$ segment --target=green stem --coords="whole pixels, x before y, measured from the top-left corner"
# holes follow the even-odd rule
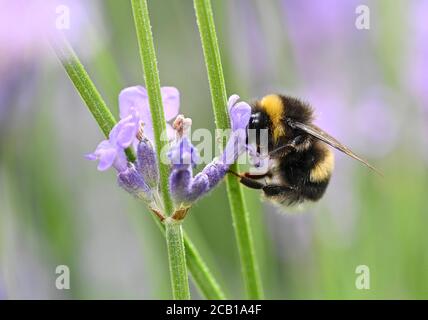
[[[166,133],[166,124],[160,87],[159,73],[157,68],[157,64],[147,4],[146,0],[131,0],[141,60],[143,67],[145,83],[147,88],[148,95],[153,127],[156,150],[159,161],[160,183],[164,206],[165,214],[171,215],[173,210],[173,205],[168,188],[169,166],[161,160],[161,153],[167,145],[167,139],[161,139],[162,133]]]
[[[185,250],[182,227],[181,222],[168,218],[165,221],[165,229],[170,267],[170,273],[173,296],[174,300],[186,300],[190,299],[190,295],[188,283],[188,278],[186,265]]]
[[[184,243],[186,254],[186,258],[187,266],[196,285],[202,293],[205,298],[211,300],[222,300],[226,299],[225,295],[218,283],[203,260],[201,256],[187,234],[184,231]],[[161,231],[165,234],[165,225],[161,223],[157,217],[153,216],[157,224]]]
[[[154,136],[159,166],[160,178],[160,184],[164,205],[164,213],[169,217],[173,212],[173,204],[169,192],[168,181],[170,169],[168,165],[162,161],[161,152],[167,145],[167,140],[161,140],[161,134],[166,132],[166,123],[164,115],[157,64],[150,21],[146,0],[131,0],[132,7],[139,48],[149,100],[154,132]],[[174,299],[188,299],[190,298],[184,246],[181,225],[171,219],[167,218],[165,223],[166,227],[166,240],[168,248],[169,266],[172,284],[173,295]]]
[[[58,35],[51,43],[57,55],[71,80],[85,103],[106,137],[108,137],[111,130],[116,123],[116,121],[110,110],[107,108],[106,104],[87,73],[84,67],[79,60],[73,49],[66,39],[62,35]],[[129,161],[133,162],[135,158],[134,152],[129,148],[125,150]]]
[[[80,95],[88,107],[106,137],[108,137],[109,134],[116,122],[113,115],[107,107],[104,101],[92,82],[82,64],[79,62],[75,53],[65,38],[59,36],[53,44],[55,50],[65,69]]]
[[[194,0],[194,5],[203,49],[208,76],[216,125],[218,129],[226,129],[230,128],[227,110],[227,98],[219,48],[215,28],[214,20],[210,0]],[[234,229],[240,256],[243,277],[248,298],[253,299],[261,299],[263,296],[261,282],[255,255],[254,245],[250,225],[250,220],[248,212],[246,208],[242,189],[236,177],[228,176],[226,180],[227,190],[232,216]],[[230,167],[232,171],[238,172],[238,166],[235,164]]]
[[[117,123],[112,115],[79,59],[65,38],[60,38],[52,44],[54,50],[71,80],[104,134],[108,136],[110,129]],[[184,238],[184,243],[186,250],[187,264],[189,269],[196,284],[204,296],[208,299],[225,299],[224,294],[202,258],[192,243],[189,237],[185,233]],[[156,221],[159,226],[164,233],[165,228],[156,217]]]

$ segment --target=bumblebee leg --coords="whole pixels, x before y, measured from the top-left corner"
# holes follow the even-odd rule
[[[245,177],[246,176],[241,176],[239,182],[240,180],[240,183],[248,187],[248,188],[255,189],[263,189],[265,186],[265,184],[259,182],[253,179]]]
[[[227,171],[239,178],[240,183],[241,183],[249,188],[254,189],[263,189],[263,188],[265,185],[253,179],[249,178],[245,176],[245,172],[243,175],[237,173],[230,170]]]
[[[263,174],[250,174],[249,172],[245,172],[244,174],[243,172],[243,176],[247,178],[254,179],[261,179],[267,177],[271,177],[271,173],[269,172],[267,172]]]
[[[266,196],[276,196],[287,195],[291,193],[295,193],[296,191],[296,189],[292,187],[288,186],[278,185],[266,185],[262,188]]]

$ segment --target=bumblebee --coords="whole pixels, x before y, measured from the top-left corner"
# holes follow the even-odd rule
[[[239,174],[231,172],[239,177],[241,183],[250,188],[262,190],[266,198],[286,206],[300,203],[307,200],[316,201],[322,197],[329,183],[334,167],[334,155],[330,146],[363,163],[373,170],[378,171],[365,160],[361,158],[326,132],[313,124],[314,119],[313,110],[309,105],[293,97],[276,94],[268,95],[252,104],[252,112],[247,129],[256,129],[256,144],[257,152],[260,152],[260,133],[263,129],[267,129],[268,151],[268,170],[262,174],[253,174],[247,173]]]

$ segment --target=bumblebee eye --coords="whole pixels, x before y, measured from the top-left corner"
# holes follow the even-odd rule
[[[260,112],[256,112],[251,115],[249,123],[249,129],[260,129],[267,128],[268,123],[267,122],[266,116],[262,113]]]
[[[285,120],[288,125],[289,126],[294,129],[296,128],[296,127],[293,120],[290,118],[286,117]]]
[[[250,129],[254,129],[256,128],[259,121],[259,113],[252,113],[250,117],[249,124],[248,128]]]
[[[253,126],[251,127],[256,127],[257,123],[258,125],[260,121],[259,117],[260,119],[260,113],[258,112],[259,113],[254,113],[251,115],[250,122],[250,127]]]

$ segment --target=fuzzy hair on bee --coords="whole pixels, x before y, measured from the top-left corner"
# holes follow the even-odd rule
[[[334,154],[329,146],[333,147],[366,165],[373,170],[379,172],[365,160],[355,154],[351,150],[314,124],[314,116],[312,107],[296,98],[278,94],[270,94],[252,103],[252,113],[249,121],[248,128],[256,131],[256,139],[255,143],[257,152],[260,152],[260,130],[268,130],[268,157],[269,164],[268,169],[265,173],[256,175],[248,173],[239,174],[231,172],[239,177],[241,183],[250,188],[262,190],[266,198],[285,206],[296,204],[306,201],[317,201],[323,196],[328,185],[334,169]]]

